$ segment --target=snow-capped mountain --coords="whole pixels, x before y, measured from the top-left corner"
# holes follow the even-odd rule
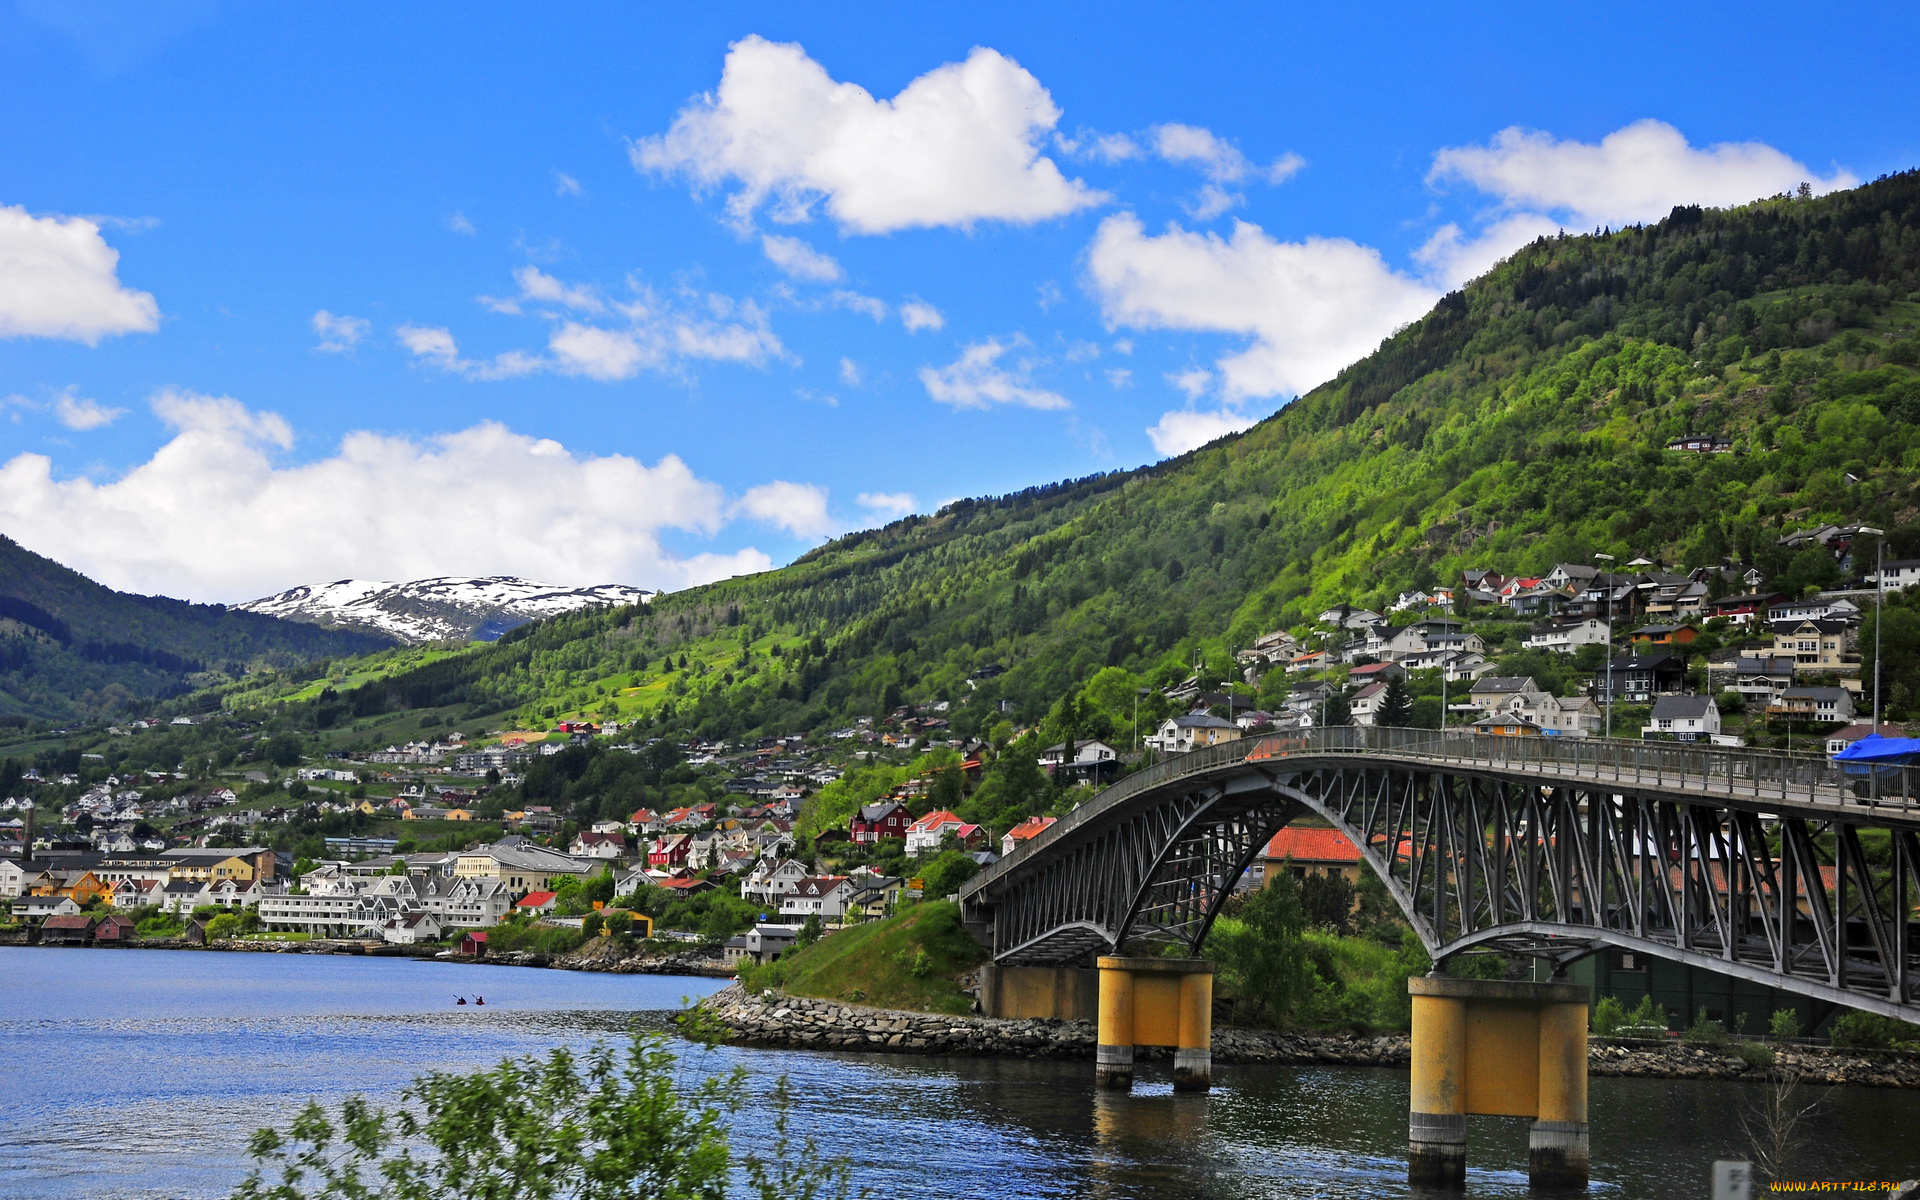
[[[513,577],[442,577],[400,583],[351,579],[299,587],[231,607],[314,624],[379,632],[410,644],[439,640],[493,640],[520,624],[589,606],[633,604],[648,601],[655,592],[619,584],[573,587],[544,584]]]

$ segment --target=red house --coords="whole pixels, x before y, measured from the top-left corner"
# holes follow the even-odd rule
[[[686,834],[675,834],[653,839],[648,854],[648,865],[655,868],[672,869],[684,866],[692,847],[692,837]]]
[[[488,936],[484,931],[470,931],[463,936],[458,948],[459,955],[473,958],[484,957],[486,953]]]
[[[873,844],[885,836],[904,840],[913,820],[905,806],[895,801],[882,801],[863,806],[850,824],[849,831],[851,839],[856,844]]]
[[[116,914],[104,917],[94,929],[95,944],[106,943],[123,944],[134,939],[136,935],[136,924],[129,916]]]

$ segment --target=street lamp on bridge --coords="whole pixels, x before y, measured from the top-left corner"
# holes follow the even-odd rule
[[[1611,712],[1617,681],[1613,660],[1612,625],[1612,607],[1613,585],[1610,569],[1602,568],[1602,574],[1606,576],[1606,662],[1605,713],[1603,737],[1611,737]],[[1610,554],[1596,552],[1593,556],[1594,560],[1612,564],[1616,559]]]

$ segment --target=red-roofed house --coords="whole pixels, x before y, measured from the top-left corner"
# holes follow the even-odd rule
[[[717,885],[705,879],[690,877],[682,877],[656,881],[654,885],[677,895],[691,896],[715,889]]]
[[[1058,818],[1036,816],[1028,818],[1012,828],[1001,838],[1002,856],[1010,855],[1017,848],[1038,835],[1057,822]]]
[[[1335,874],[1357,883],[1362,864],[1360,851],[1343,833],[1335,829],[1289,826],[1282,829],[1269,841],[1264,854],[1266,878],[1270,881],[1281,869],[1291,869],[1298,878],[1311,874]]]
[[[916,857],[925,852],[938,849],[945,835],[964,827],[966,823],[950,810],[936,810],[914,821],[907,829],[905,847],[907,855]]]
[[[535,891],[529,893],[515,905],[515,912],[545,914],[551,911],[555,904],[556,894],[551,891]]]

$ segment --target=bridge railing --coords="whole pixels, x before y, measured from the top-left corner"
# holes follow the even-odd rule
[[[1099,797],[1101,808],[1178,779],[1238,763],[1298,755],[1352,754],[1383,755],[1472,766],[1516,769],[1586,781],[1690,790],[1814,805],[1865,804],[1920,811],[1920,768],[1892,766],[1872,768],[1850,767],[1816,754],[1633,739],[1492,736],[1457,730],[1338,726],[1304,732],[1250,737],[1173,756],[1118,781]]]

